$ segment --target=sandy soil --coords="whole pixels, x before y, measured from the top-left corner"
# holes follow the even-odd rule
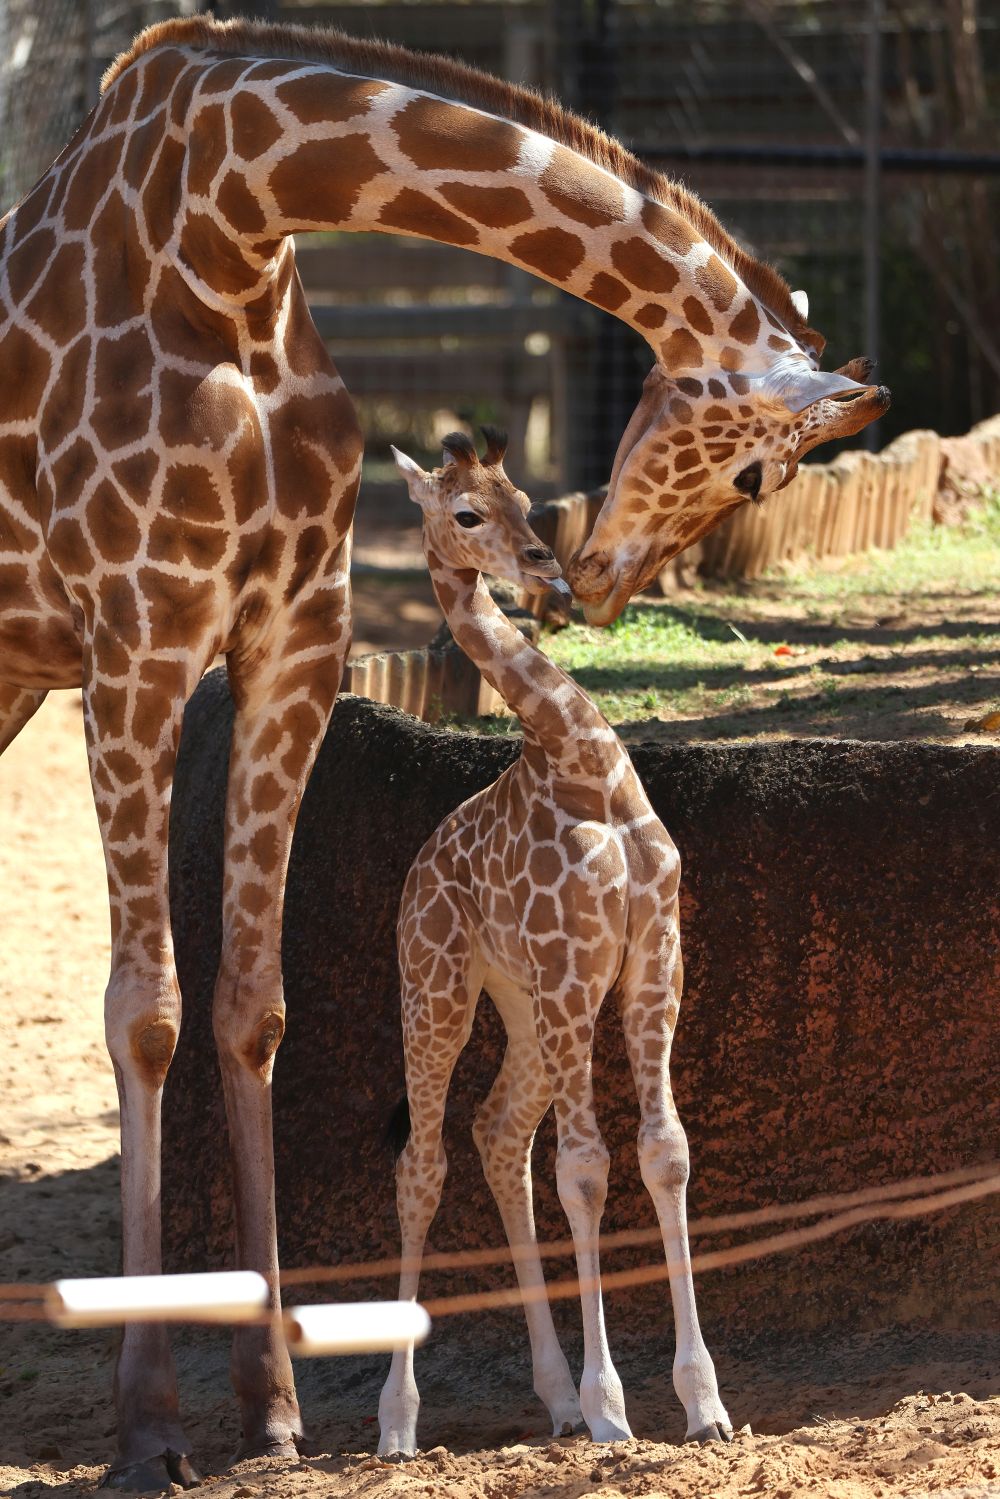
[[[733,1421],[751,1426],[728,1447],[682,1448],[683,1419],[667,1382],[672,1349],[668,1316],[612,1296],[608,1323],[638,1440],[605,1448],[576,1437],[553,1443],[532,1393],[523,1326],[515,1313],[451,1323],[437,1332],[420,1359],[426,1456],[402,1470],[373,1459],[383,1358],[302,1363],[299,1392],[316,1453],[298,1462],[248,1464],[205,1483],[206,1496],[239,1499],[266,1493],[280,1499],[396,1499],[415,1494],[460,1499],[549,1499],[667,1494],[689,1499],[757,1494],[985,1499],[1000,1495],[1000,1333],[984,1331],[728,1340],[707,1328]],[[118,1259],[117,1112],[111,1071],[103,1049],[101,999],[109,951],[101,849],[88,789],[78,693],[54,694],[0,762],[0,910],[4,915],[0,987],[5,1042],[0,1059],[0,1281],[39,1281],[65,1274],[115,1273]],[[110,1337],[18,1324],[0,1333],[0,1495],[90,1494],[113,1445]],[[216,1333],[179,1331],[175,1337],[186,1418],[204,1472],[220,1475],[237,1438],[235,1407],[228,1389],[225,1337]],[[581,1360],[572,1309],[565,1309],[573,1366]]]

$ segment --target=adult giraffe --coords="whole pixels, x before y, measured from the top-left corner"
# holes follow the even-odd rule
[[[160,1269],[160,1097],[181,1021],[167,900],[167,821],[183,706],[215,653],[224,651],[237,708],[228,788],[222,955],[214,1008],[234,1163],[238,1263],[276,1277],[269,1078],[284,1025],[279,936],[288,853],[300,798],[335,699],[350,635],[349,541],[362,440],[350,401],[307,314],[289,235],[300,229],[380,230],[432,237],[514,262],[620,316],[647,336],[657,361],[616,459],[609,502],[570,575],[594,619],[610,619],[663,560],[745,500],[776,488],[803,452],[825,438],[857,430],[886,408],[888,393],[813,368],[822,344],[781,278],[740,249],[699,202],[557,105],[453,63],[332,33],[195,19],[152,27],[108,70],[102,100],[49,172],[0,226],[0,751],[54,688],[82,685],[93,786],[108,866],[113,946],[105,1025],[121,1097],[124,1272]],[[193,1481],[167,1338],[161,1328],[128,1327],[115,1373],[119,1443],[108,1481],[122,1485]],[[292,1451],[302,1429],[286,1349],[269,1329],[237,1332],[232,1363],[247,1453]]]

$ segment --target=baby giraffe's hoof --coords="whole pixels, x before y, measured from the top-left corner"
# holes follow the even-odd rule
[[[173,1483],[185,1489],[193,1488],[201,1482],[201,1478],[186,1455],[168,1450],[163,1454],[120,1468],[108,1470],[101,1481],[100,1487],[114,1489],[128,1493],[166,1493]]]
[[[549,1414],[552,1421],[552,1433],[555,1438],[570,1436],[584,1431],[586,1426],[574,1388],[569,1397],[548,1405]]]
[[[399,1465],[412,1461],[416,1458],[416,1451],[405,1451],[396,1450],[385,1452],[380,1451],[378,1454],[379,1461],[386,1464]]]
[[[618,1421],[606,1419],[600,1419],[590,1424],[590,1433],[592,1441],[599,1443],[611,1443],[621,1441],[629,1441],[633,1440],[633,1435],[626,1421]]]
[[[564,1420],[553,1427],[553,1437],[566,1437],[583,1434],[588,1430],[582,1416],[576,1420]]]
[[[715,1441],[730,1442],[733,1436],[733,1427],[721,1422],[710,1424],[684,1438],[687,1444],[704,1444]]]

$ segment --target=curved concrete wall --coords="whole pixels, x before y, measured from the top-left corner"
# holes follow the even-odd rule
[[[675,1090],[692,1146],[691,1213],[714,1214],[849,1190],[989,1160],[999,1155],[1000,750],[814,741],[754,746],[639,746],[633,758],[684,859],[683,908],[687,987],[674,1053]],[[510,739],[438,732],[389,708],[342,698],[307,794],[295,842],[284,929],[288,1030],[274,1071],[279,1227],[285,1265],[375,1258],[398,1251],[391,1162],[383,1137],[402,1079],[394,942],[396,904],[409,862],[442,816],[499,772],[517,750]],[[223,673],[205,681],[188,710],[174,802],[171,867],[175,936],[185,1004],[182,1039],[165,1100],[165,1218],[170,1263],[200,1268],[230,1259],[230,1208],[224,1120],[209,1014],[220,927],[221,822],[231,710]],[[699,1289],[704,1319],[737,1327],[979,1323],[992,1313],[1000,1208],[994,1198],[909,1222],[869,1224],[799,1252],[705,1275]],[[446,1123],[451,1172],[431,1240],[437,1250],[500,1243],[503,1234],[469,1137],[472,1112],[499,1066],[503,1034],[486,1001],[455,1076]],[[635,1162],[636,1108],[612,1003],[598,1028],[597,1093],[613,1166],[606,1230],[654,1223]],[[553,1124],[546,1119],[535,1146],[539,1235],[559,1239],[567,1232],[553,1184]],[[511,1282],[507,1268],[428,1278],[427,1293]],[[608,1269],[657,1256],[637,1253],[607,1260]]]

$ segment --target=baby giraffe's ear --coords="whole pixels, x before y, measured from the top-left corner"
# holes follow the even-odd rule
[[[390,448],[398,471],[407,484],[410,497],[414,502],[420,504],[426,496],[427,487],[429,476],[417,462],[391,444]]]

